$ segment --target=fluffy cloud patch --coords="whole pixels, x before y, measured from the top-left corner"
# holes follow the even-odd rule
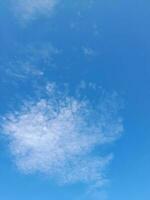
[[[39,16],[50,15],[52,12],[58,1],[59,0],[24,0],[26,1],[20,0],[12,0],[14,8],[16,15],[20,17],[20,19],[26,21],[33,20],[39,17]]]
[[[105,182],[104,173],[106,166],[113,157],[110,155],[103,155],[100,151],[100,146],[107,145],[113,142],[119,137],[123,130],[122,121],[118,114],[118,108],[115,99],[115,95],[111,95],[110,97],[104,98],[94,103],[89,99],[82,96],[75,95],[71,95],[67,92],[58,88],[55,84],[48,84],[46,92],[47,90],[48,95],[36,102],[26,102],[19,111],[15,111],[4,118],[3,132],[10,138],[10,149],[15,158],[16,163],[19,169],[27,173],[39,172],[48,174],[53,179],[60,183],[73,183],[80,182],[101,185]]]

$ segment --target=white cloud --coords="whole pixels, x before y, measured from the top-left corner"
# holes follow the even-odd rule
[[[59,0],[11,0],[13,4],[14,9],[16,14],[21,20],[26,21],[33,20],[39,17],[39,16],[43,16],[48,15],[48,16],[52,13],[54,8],[56,5],[58,1]]]
[[[46,70],[46,69],[53,68],[54,64],[54,59],[53,59],[56,55],[60,54],[61,51],[53,46],[53,45],[49,43],[45,44],[41,44],[27,45],[23,47],[17,46],[14,47],[16,50],[15,56],[9,57],[8,58],[10,61],[6,65],[4,61],[4,66],[2,73],[6,75],[8,77],[5,81],[8,79],[10,80],[14,80],[14,78],[22,80],[25,80],[32,77],[33,78],[37,77],[38,78],[43,77]]]
[[[60,183],[71,183],[80,182],[101,185],[105,182],[105,176],[104,171],[107,165],[112,158],[112,155],[104,155],[96,150],[96,147],[100,148],[102,146],[113,142],[119,137],[123,130],[122,121],[118,115],[118,109],[113,95],[102,100],[96,106],[89,100],[84,98],[84,100],[80,97],[71,96],[65,91],[61,90],[54,84],[48,84],[47,89],[48,95],[45,99],[41,99],[37,102],[27,102],[23,105],[21,110],[10,114],[4,118],[3,130],[10,140],[10,144],[11,152],[15,158],[16,163],[19,169],[27,173],[32,173],[36,172],[45,173]]]
[[[83,47],[82,50],[84,55],[87,56],[95,56],[97,53],[94,49],[85,47]]]

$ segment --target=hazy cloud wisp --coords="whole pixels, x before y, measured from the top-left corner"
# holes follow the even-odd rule
[[[3,131],[10,138],[10,146],[12,154],[15,156],[15,160],[18,167],[20,169],[27,173],[39,172],[48,174],[53,179],[60,183],[73,183],[78,182],[91,183],[100,185],[105,182],[104,171],[106,166],[113,157],[110,155],[102,155],[94,149],[113,142],[119,137],[123,130],[123,126],[122,121],[118,114],[118,109],[115,103],[113,95],[108,98],[108,97],[98,104],[93,106],[90,100],[69,95],[67,92],[59,90],[55,84],[49,84],[46,90],[48,94],[47,98],[41,99],[37,102],[27,102],[23,105],[21,110],[7,115],[4,119]]]
[[[52,12],[58,1],[59,0],[24,0],[26,1],[18,0],[11,0],[13,5],[14,11],[16,15],[17,16],[22,20],[27,22],[27,21],[31,20],[35,20],[36,19],[40,16],[51,15]]]

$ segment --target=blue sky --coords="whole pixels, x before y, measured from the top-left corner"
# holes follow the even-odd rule
[[[28,0],[24,2],[20,0],[6,0],[0,2],[0,90],[1,94],[0,101],[0,118],[1,122],[0,147],[0,198],[4,200],[18,200],[22,199],[41,200],[57,199],[70,200],[149,200],[150,193],[149,189],[150,181],[149,169],[150,165],[150,127],[149,123],[150,107],[150,96],[149,39],[150,31],[149,20],[150,14],[149,9],[150,3],[146,1],[137,1],[133,0],[121,1],[79,0],[75,1],[59,0]]]

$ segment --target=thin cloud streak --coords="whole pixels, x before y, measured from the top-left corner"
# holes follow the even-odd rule
[[[1,78],[5,83],[7,80],[12,81],[27,81],[27,79],[30,79],[35,80],[39,78],[43,78],[44,80],[45,71],[48,69],[55,68],[54,59],[57,55],[58,56],[61,52],[62,51],[54,47],[51,43],[46,43],[48,44],[42,43],[44,44],[38,44],[21,46],[13,45],[16,50],[16,55],[11,57],[8,56],[9,62],[8,64],[4,59],[3,63],[4,67],[0,70],[5,76],[4,78],[4,76]]]

